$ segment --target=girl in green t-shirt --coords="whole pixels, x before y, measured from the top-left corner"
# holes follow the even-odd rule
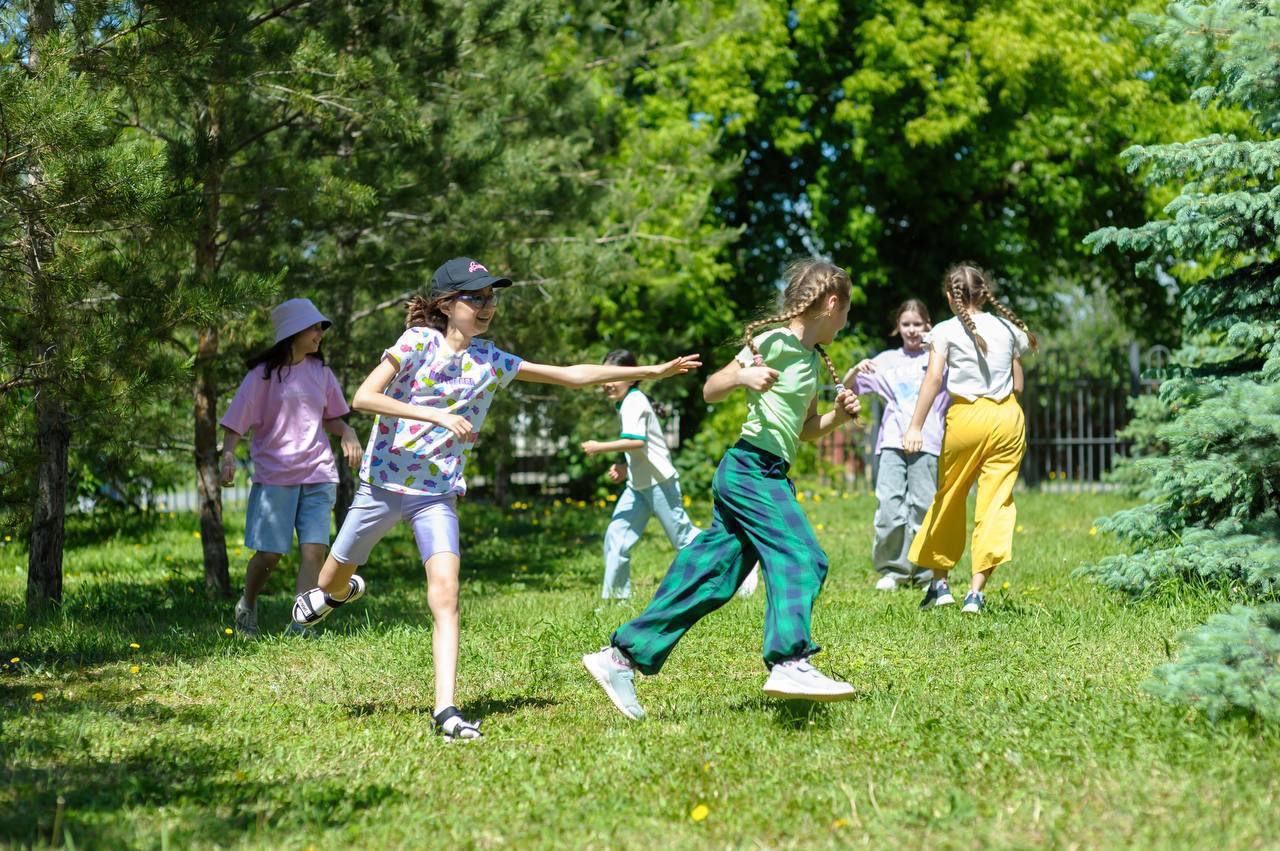
[[[815,440],[845,422],[855,421],[860,408],[857,396],[839,386],[833,411],[818,415],[816,401],[823,364],[835,384],[839,378],[823,348],[846,323],[850,304],[850,280],[845,270],[824,261],[803,260],[787,269],[782,313],[747,325],[742,352],[704,384],[704,400],[718,403],[739,387],[747,388],[749,412],[738,442],[724,454],[713,480],[713,525],[679,552],[645,611],[613,632],[610,646],[583,657],[583,663],[622,714],[637,720],[645,715],[634,692],[634,671],[656,675],[679,640],[693,624],[731,599],[756,560],[760,562],[767,593],[763,660],[771,671],[763,689],[769,696],[826,701],[844,700],[854,695],[851,685],[826,677],[808,662],[820,648],[811,639],[811,611],[827,575],[828,562],[786,476],[800,440]],[[757,329],[780,323],[783,327],[755,335]]]

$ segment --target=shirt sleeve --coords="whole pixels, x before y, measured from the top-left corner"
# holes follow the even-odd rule
[[[1013,357],[1020,357],[1029,349],[1029,339],[1026,333],[1016,326],[1012,326],[1014,333],[1015,343]]]
[[[627,393],[620,408],[621,426],[620,438],[627,439],[647,440],[648,426],[647,420],[648,406],[644,404],[642,395],[638,392]]]
[[[859,395],[872,394],[880,395],[887,400],[886,383],[884,376],[889,364],[889,360],[886,356],[888,352],[884,352],[871,359],[876,371],[870,374],[856,373],[854,383],[854,392]]]
[[[504,351],[490,344],[490,364],[499,382],[499,386],[505,388],[515,379],[524,360],[516,355]]]
[[[326,380],[325,404],[323,414],[323,419],[335,419],[346,415],[350,410],[336,376],[329,368],[325,366]]]
[[[949,342],[943,325],[937,325],[925,335],[925,342],[935,351],[945,358],[947,358]]]
[[[245,376],[222,419],[220,425],[241,435],[245,434],[258,423],[262,407],[262,398],[268,382],[263,379],[261,367],[255,367]]]

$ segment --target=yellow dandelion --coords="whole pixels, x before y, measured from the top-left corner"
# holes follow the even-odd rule
[[[140,644],[135,642],[134,643],[130,643],[129,647],[132,649],[140,649]]]
[[[821,502],[823,498],[820,493],[813,493],[813,501],[816,503]]]
[[[1096,536],[1098,531],[1096,526],[1091,526],[1089,530],[1089,536]]]
[[[703,768],[704,772],[709,772],[711,768],[711,762],[707,761],[709,762],[704,762]]]
[[[25,626],[23,623],[19,623],[15,626],[17,630],[23,630]]]
[[[820,524],[816,524],[815,529],[818,531],[823,531],[825,528],[824,524],[818,523]]]
[[[1056,473],[1053,471],[1049,471],[1048,476],[1049,479],[1052,480],[1056,479]]]
[[[130,674],[138,674],[141,668],[137,665],[130,666]]]
[[[1020,524],[1015,527],[1015,532],[1020,533],[1024,532],[1024,526]]]
[[[4,538],[5,542],[11,542],[13,538],[9,535],[5,535]]]
[[[224,633],[229,636],[234,634],[232,629],[228,627],[229,628],[224,628]]]
[[[199,539],[201,537],[201,533],[198,531],[192,532],[193,538]]]
[[[687,507],[691,506],[692,502],[691,497],[687,495],[683,495],[682,501],[684,506]]]
[[[247,777],[246,773],[242,770],[236,770],[234,774],[234,778],[237,782],[241,782],[245,781]]]
[[[617,498],[616,494],[611,494],[606,497],[606,498],[608,502],[616,502]]]
[[[1001,586],[1002,590],[1007,590],[1010,588],[1010,584],[1007,580]]]
[[[848,821],[842,818],[838,818],[832,822],[831,827],[833,830],[842,828],[848,825]]]
[[[561,507],[563,505],[562,504],[561,500],[557,499],[553,501],[553,506],[557,508]]]
[[[10,659],[10,664],[18,664],[21,658],[16,656]]]
[[[842,493],[839,497],[843,500],[848,500],[850,497],[848,493]]]
[[[806,501],[806,494],[803,492],[798,492],[796,496],[797,501],[802,502]]]
[[[43,701],[45,697],[43,693],[37,692],[32,695],[32,700],[38,702]]]
[[[176,514],[173,512],[169,512],[168,515],[169,519],[173,519],[176,518]]]
[[[710,812],[708,807],[704,804],[699,804],[694,807],[690,814],[690,818],[695,822],[700,822],[706,819]]]

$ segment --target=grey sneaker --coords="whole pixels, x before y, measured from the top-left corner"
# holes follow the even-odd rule
[[[636,697],[634,686],[634,670],[629,661],[613,647],[605,647],[600,651],[582,656],[582,662],[588,671],[620,712],[630,719],[639,720],[646,716]]]
[[[252,638],[258,637],[259,631],[256,614],[256,606],[250,606],[242,596],[235,605],[234,618],[237,632],[245,637]]]
[[[812,666],[807,658],[783,661],[774,665],[764,686],[765,694],[772,697],[810,700],[822,702],[832,702],[848,699],[854,696],[854,690],[851,685],[828,677]]]
[[[955,600],[950,590],[946,580],[938,580],[930,583],[926,590],[926,594],[920,605],[920,610],[926,610],[933,607],[954,604]]]
[[[973,614],[981,613],[985,606],[985,597],[981,592],[975,591],[970,591],[965,598],[961,611],[964,613]]]

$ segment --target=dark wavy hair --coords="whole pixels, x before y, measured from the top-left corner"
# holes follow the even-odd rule
[[[248,371],[254,370],[257,366],[265,364],[264,375],[264,380],[270,380],[273,372],[277,374],[277,380],[283,381],[291,368],[290,360],[292,343],[298,335],[309,329],[305,329],[247,358],[246,363]],[[324,359],[321,345],[316,352],[309,354],[308,357],[317,358],[323,365]]]

